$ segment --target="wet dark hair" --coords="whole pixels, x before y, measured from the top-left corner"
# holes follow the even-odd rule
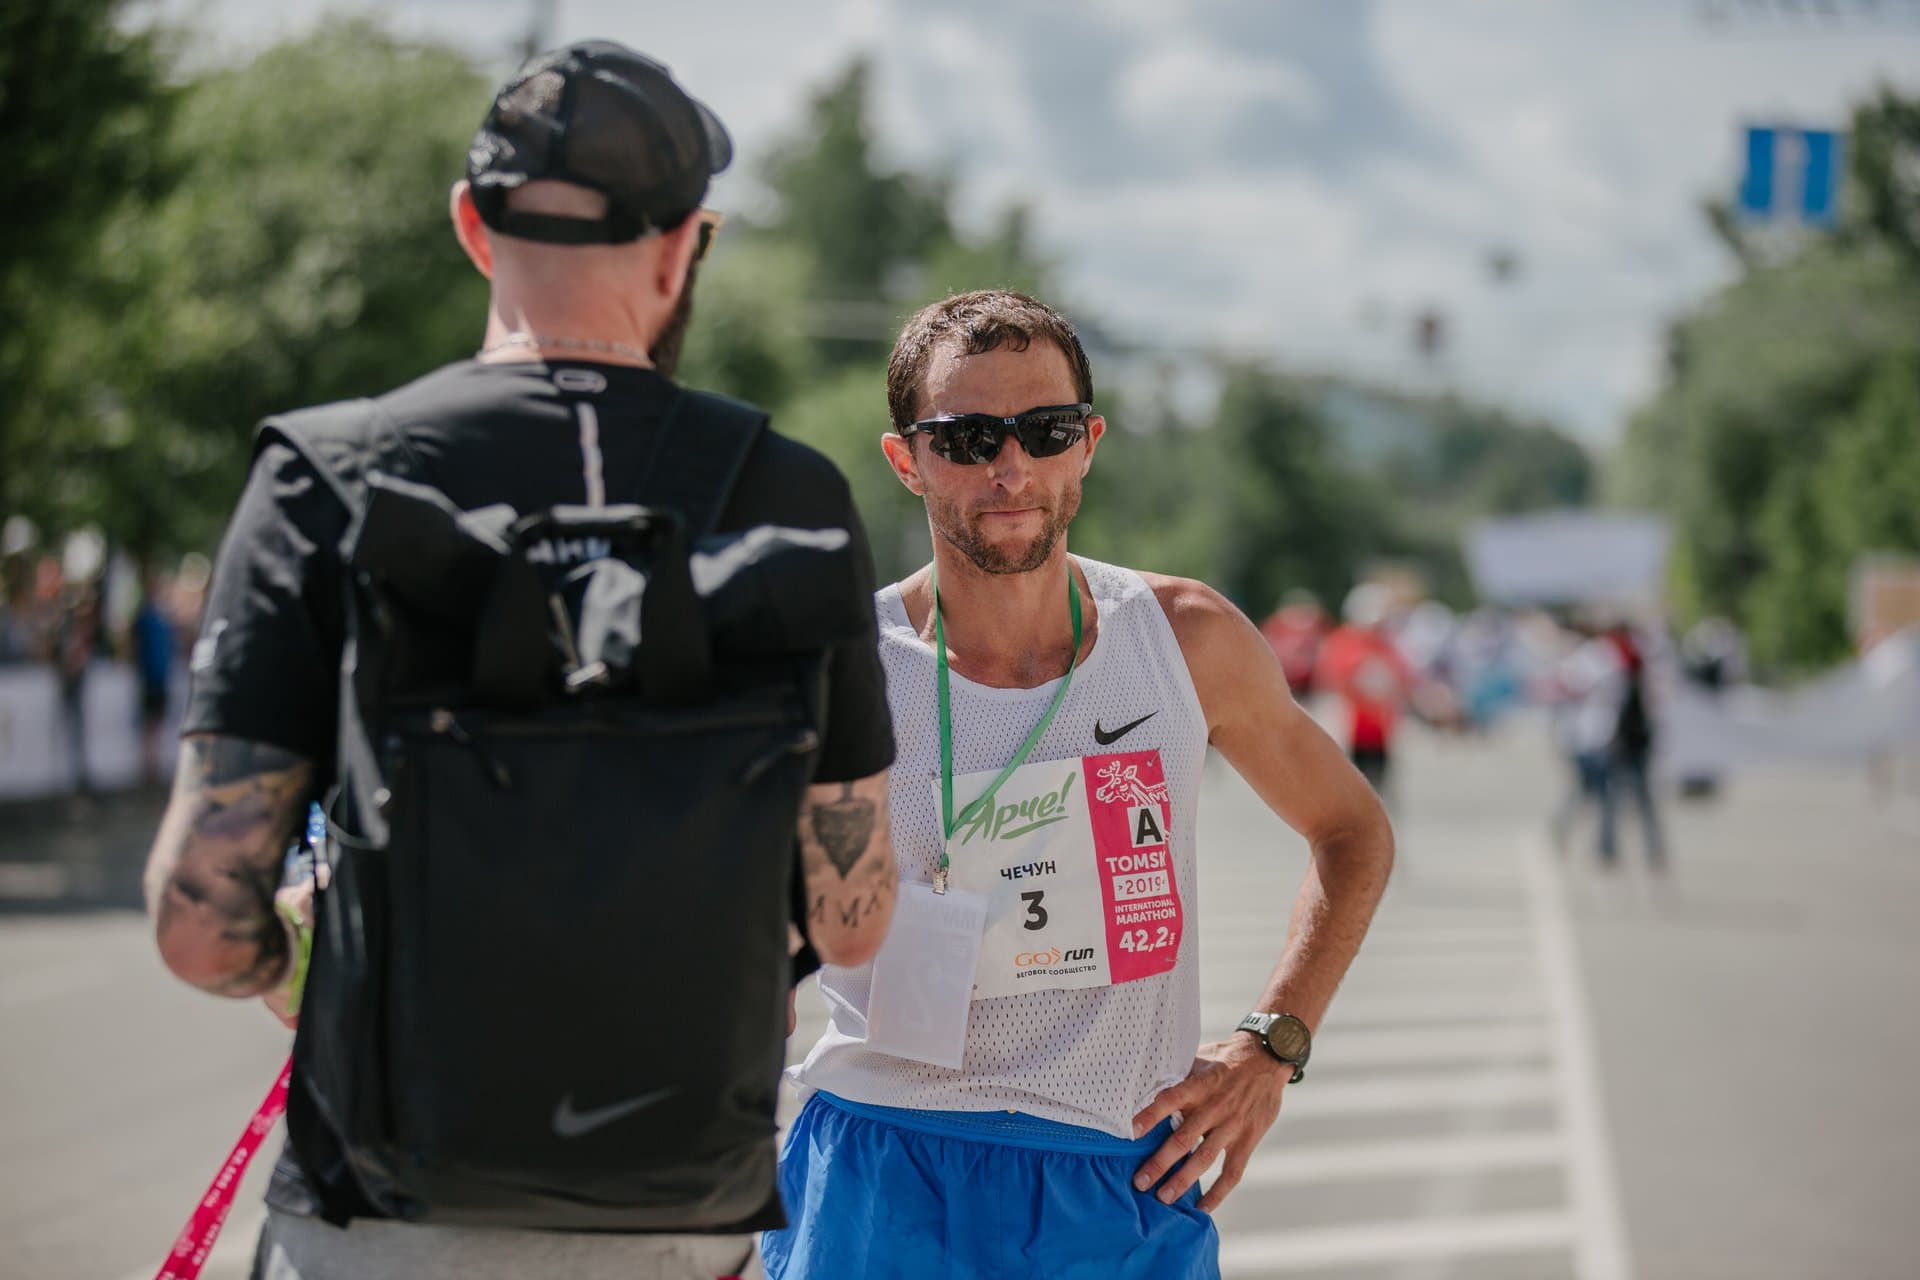
[[[1003,347],[1024,352],[1036,338],[1050,342],[1066,356],[1075,384],[1075,400],[1090,404],[1094,398],[1089,360],[1073,326],[1059,312],[1027,295],[1009,290],[981,290],[954,295],[929,305],[908,321],[896,342],[888,362],[887,393],[891,425],[897,432],[917,420],[927,370],[936,351],[944,347],[973,356]]]

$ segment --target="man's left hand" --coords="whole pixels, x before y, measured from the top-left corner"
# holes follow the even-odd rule
[[[288,931],[289,962],[287,978],[274,988],[262,994],[261,998],[270,1012],[289,1029],[298,1029],[297,1003],[302,993],[296,983],[304,984],[305,969],[296,962],[301,950],[296,930],[284,913],[289,908],[295,912],[309,931],[315,926],[314,898],[317,890],[323,891],[330,882],[330,866],[320,862],[313,877],[282,886],[275,894],[276,912]]]
[[[1187,1079],[1162,1091],[1134,1120],[1135,1134],[1144,1134],[1177,1111],[1181,1124],[1141,1167],[1133,1183],[1143,1193],[1165,1177],[1156,1195],[1169,1205],[1185,1194],[1216,1161],[1224,1155],[1222,1171],[1199,1202],[1200,1209],[1211,1213],[1240,1182],[1252,1151],[1277,1118],[1283,1090],[1293,1070],[1269,1054],[1252,1036],[1238,1033],[1228,1039],[1202,1046]]]

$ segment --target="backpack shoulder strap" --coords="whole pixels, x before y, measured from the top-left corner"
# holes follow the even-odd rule
[[[304,457],[343,504],[350,518],[338,552],[344,562],[357,539],[368,507],[368,475],[376,470],[403,476],[419,474],[417,461],[401,430],[375,400],[357,399],[307,408],[265,419],[255,433],[254,457],[271,444],[286,444]],[[385,845],[389,831],[376,799],[380,773],[362,707],[378,699],[378,671],[361,660],[361,615],[351,573],[341,573],[346,629],[339,696],[334,788],[328,799],[330,810],[344,792],[349,797],[361,831],[376,844]]]
[[[770,421],[766,413],[753,405],[714,393],[681,389],[667,414],[649,472],[642,483],[639,502],[684,513],[690,540],[713,532],[749,453]]]
[[[414,473],[412,450],[401,431],[375,400],[360,398],[311,407],[269,417],[256,430],[253,449],[255,459],[269,444],[284,444],[298,452],[313,467],[345,506],[353,523],[357,524],[367,504],[367,475],[376,470],[404,476]]]

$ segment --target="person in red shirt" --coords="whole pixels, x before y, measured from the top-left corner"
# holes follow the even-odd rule
[[[1287,592],[1280,606],[1261,623],[1261,631],[1275,655],[1296,699],[1305,699],[1314,689],[1313,678],[1321,646],[1329,630],[1330,619],[1313,594],[1303,589]]]
[[[1349,716],[1348,750],[1352,761],[1378,793],[1384,790],[1389,770],[1391,743],[1398,720],[1414,693],[1416,677],[1386,629],[1390,598],[1385,587],[1364,583],[1350,592],[1343,606],[1344,624],[1332,632],[1321,647],[1315,673],[1316,685],[1339,696],[1347,705]]]

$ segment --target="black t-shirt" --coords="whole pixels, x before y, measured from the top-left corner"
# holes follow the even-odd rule
[[[283,747],[315,762],[319,784],[330,781],[336,745],[339,672],[345,625],[339,548],[350,518],[336,493],[298,452],[280,443],[261,450],[220,548],[195,655],[183,733],[215,733]],[[414,451],[419,470],[408,478],[438,487],[463,511],[504,502],[521,514],[588,499],[594,468],[608,504],[634,500],[650,465],[676,388],[651,370],[587,362],[480,364],[450,365],[381,399],[380,405]],[[764,524],[810,529],[843,528],[852,536],[860,599],[874,588],[870,551],[843,475],[822,454],[772,432],[764,432],[748,455],[717,528],[729,533]],[[863,635],[834,651],[817,783],[850,781],[879,773],[893,762],[894,742],[872,621]],[[300,1166],[318,1171],[336,1195],[358,1200],[344,1184],[332,1136],[289,1113],[290,1143],[274,1172],[267,1201],[281,1211],[310,1215],[320,1210]],[[573,402],[551,379],[560,368],[596,372],[607,385],[592,397],[595,420],[588,440]],[[756,1219],[741,1230],[773,1225]]]
[[[226,534],[208,594],[182,733],[215,733],[280,746],[316,762],[322,781],[330,775],[336,739],[339,671],[344,632],[339,546],[350,517],[331,488],[295,450],[277,443],[261,451]],[[606,503],[633,500],[648,470],[675,387],[650,369],[582,362],[463,363],[446,367],[381,399],[380,405],[414,451],[422,473],[408,477],[441,489],[462,510],[504,502],[523,514],[558,504],[587,502],[593,459]],[[810,529],[843,528],[852,535],[863,598],[874,586],[870,552],[844,477],[822,454],[768,431],[751,450],[717,526],[722,533],[768,524]],[[883,771],[893,759],[893,737],[872,628],[832,655],[826,728],[815,781],[850,781]],[[589,370],[605,379],[606,389],[592,397],[595,422],[588,442],[570,397],[555,387],[550,375],[561,368]]]

